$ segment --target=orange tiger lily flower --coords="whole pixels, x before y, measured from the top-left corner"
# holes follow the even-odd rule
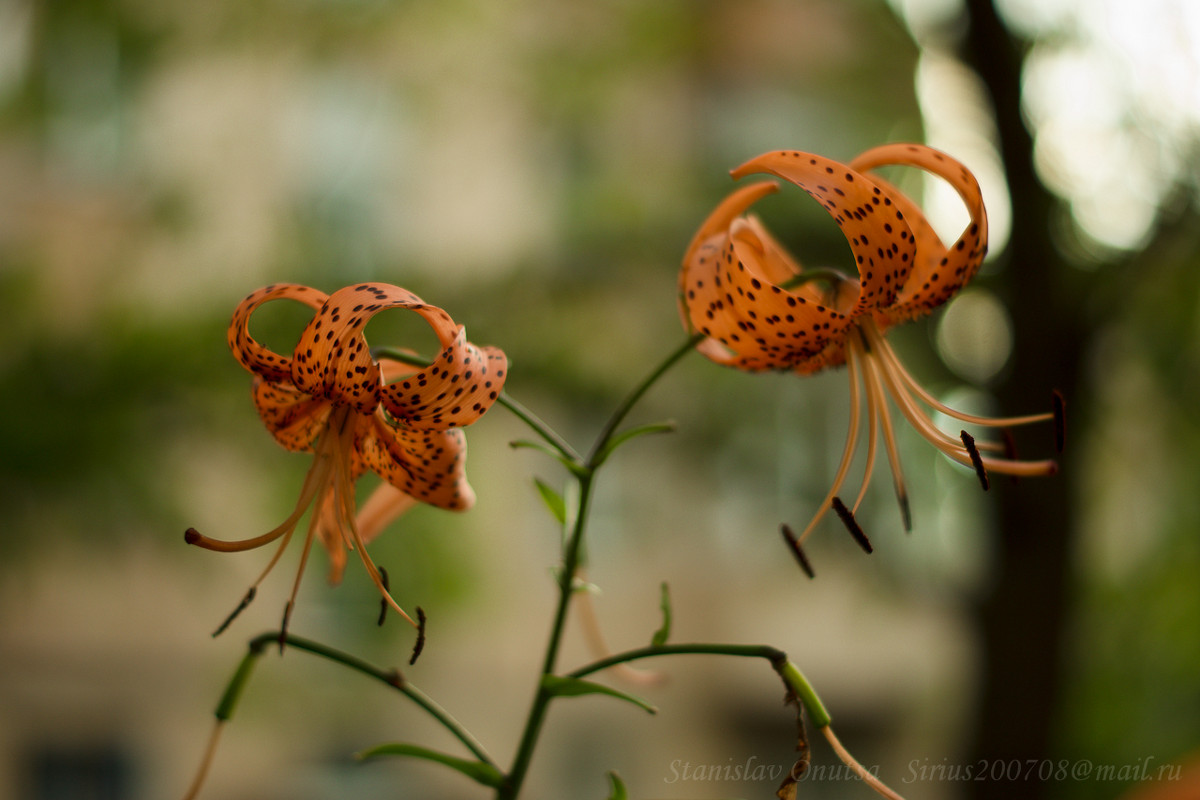
[[[244,551],[283,540],[237,611],[252,599],[256,588],[276,564],[306,510],[312,509],[299,569],[283,616],[285,630],[313,541],[318,538],[330,554],[330,581],[338,583],[344,570],[347,548],[355,550],[386,603],[412,624],[412,619],[393,599],[365,547],[389,522],[420,501],[447,510],[467,510],[475,499],[464,472],[466,441],[459,427],[474,423],[496,400],[505,380],[507,361],[502,350],[472,345],[447,313],[399,287],[381,283],[364,283],[343,288],[331,295],[297,284],[273,284],[251,293],[235,309],[227,336],[235,358],[254,375],[253,398],[261,419],[278,442],[288,450],[315,454],[294,509],[280,525],[263,535],[238,541],[215,540],[189,529],[186,542],[220,552]],[[405,309],[419,314],[435,331],[442,350],[424,370],[390,359],[373,359],[362,332],[374,315],[387,309]],[[268,350],[248,333],[249,316],[263,303],[282,299],[300,302],[315,310],[290,358]],[[370,469],[385,480],[356,514],[355,482]]]
[[[963,165],[940,151],[916,144],[890,144],[871,149],[846,164],[804,152],[781,150],[760,155],[732,171],[733,178],[765,172],[797,185],[822,205],[843,231],[855,259],[856,277],[831,270],[804,270],[747,211],[755,202],[780,188],[774,181],[758,182],[735,190],[707,217],[687,249],[679,279],[679,308],[686,330],[703,336],[696,348],[714,362],[748,371],[787,370],[803,375],[845,364],[850,376],[850,423],[844,452],[831,487],[810,523],[793,543],[803,541],[832,507],[866,548],[870,547],[852,519],[869,485],[879,437],[883,439],[907,530],[911,524],[888,397],[921,435],[950,458],[975,468],[985,488],[988,470],[1017,476],[1048,475],[1058,470],[1055,460],[1025,461],[1005,456],[1006,448],[999,443],[977,442],[964,431],[958,438],[937,428],[926,409],[932,409],[970,425],[1003,427],[1055,420],[1061,432],[1061,398],[1055,396],[1055,412],[1000,419],[963,414],[939,402],[905,369],[883,335],[892,325],[926,314],[955,295],[979,269],[987,248],[987,217],[977,181]],[[891,184],[867,172],[886,165],[918,166],[952,184],[966,205],[971,221],[949,248],[940,240],[918,206]],[[839,499],[857,445],[864,395],[869,429],[864,481],[852,507]]]

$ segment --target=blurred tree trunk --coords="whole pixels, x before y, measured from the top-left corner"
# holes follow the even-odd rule
[[[1070,610],[1071,559],[1076,521],[1073,502],[1070,442],[1056,478],[1022,480],[1018,485],[999,478],[992,483],[998,523],[993,576],[976,609],[983,665],[971,751],[972,763],[1034,765],[1033,780],[971,783],[971,796],[978,798],[1021,798],[1032,800],[1050,795],[1048,786],[1038,785],[1036,764],[1054,757],[1052,736],[1060,703],[1063,674],[1064,633]],[[1005,29],[990,0],[966,0],[970,17],[963,58],[978,72],[993,102],[1002,157],[1013,206],[1012,238],[1003,257],[1005,267],[998,286],[1014,316],[1014,355],[1009,378],[995,388],[1003,413],[1024,413],[1050,407],[1050,389],[1059,389],[1071,404],[1079,405],[1080,362],[1090,335],[1081,310],[1083,304],[1072,274],[1053,244],[1050,226],[1056,212],[1055,201],[1034,174],[1032,134],[1026,129],[1020,107],[1021,71],[1025,47]],[[1044,440],[1022,451],[1031,457],[1043,452],[1049,436]]]

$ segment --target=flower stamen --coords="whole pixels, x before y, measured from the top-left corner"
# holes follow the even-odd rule
[[[844,451],[832,485],[815,514],[797,539],[802,544],[831,506],[833,498],[837,495],[845,479],[856,448],[860,423],[859,354],[856,345],[851,345],[847,351],[847,366],[850,376],[850,397],[849,424]]]
[[[808,578],[813,579],[815,576],[812,566],[803,549],[791,528],[785,523],[781,525],[781,533],[784,539],[801,569],[806,574]]]
[[[964,430],[960,433],[963,445],[967,452],[984,491],[989,490],[989,479],[981,457],[976,447],[974,438]]]
[[[873,553],[873,547],[854,517],[852,512],[847,508],[839,497],[833,497],[832,502],[832,507],[858,545],[868,554]]]

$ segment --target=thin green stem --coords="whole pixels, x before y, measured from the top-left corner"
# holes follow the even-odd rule
[[[541,677],[554,674],[574,590],[574,580],[580,563],[595,475],[616,430],[641,398],[670,368],[695,347],[704,337],[697,335],[690,337],[655,368],[626,396],[607,421],[596,438],[586,459],[572,458],[578,469],[571,472],[579,482],[578,504],[573,527],[565,545],[558,589],[558,601],[542,664]],[[555,695],[547,690],[539,678],[539,687],[534,696],[513,764],[496,796],[497,800],[514,800],[520,792],[551,702]],[[565,454],[569,451],[548,438],[552,445]],[[538,427],[533,428],[547,438]]]
[[[501,392],[496,400],[516,416],[552,447],[573,463],[582,463],[583,459],[572,446],[532,412],[505,392]]]
[[[691,336],[671,354],[639,384],[631,391],[613,413],[597,437],[589,454],[587,463],[592,466],[596,458],[604,449],[620,424],[640,399],[670,368],[705,338],[703,334],[696,334]]]
[[[700,643],[686,643],[670,645],[651,646],[624,651],[596,661],[568,673],[567,677],[580,678],[619,664],[666,655],[721,655],[764,658],[770,662],[772,667],[805,708],[814,724],[822,728],[830,724],[830,715],[807,679],[794,663],[790,661],[784,651],[765,645],[743,645]]]
[[[541,676],[554,674],[574,587],[574,577],[577,570],[585,532],[594,474],[590,471],[579,476],[580,486],[578,509],[573,530],[567,542],[559,582],[559,598],[541,669]],[[517,797],[528,769],[551,701],[554,697],[539,680],[539,687],[531,704],[530,710],[514,760],[504,783],[497,792],[497,800],[512,800]]]
[[[344,652],[320,643],[287,633],[282,639],[287,645],[322,657],[374,678],[401,692],[431,716],[457,739],[480,761],[498,769],[495,763],[483,747],[458,721],[427,695],[410,683],[394,668],[381,668]],[[250,641],[251,653],[261,652],[266,645],[280,641],[280,632],[267,632]]]
[[[699,643],[684,643],[651,646],[624,651],[593,662],[567,673],[567,677],[580,678],[603,670],[616,665],[643,659],[671,655],[724,655],[740,657],[762,658],[770,662],[778,672],[788,660],[785,652],[774,647],[763,645],[746,645]]]

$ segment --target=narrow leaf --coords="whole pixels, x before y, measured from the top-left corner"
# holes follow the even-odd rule
[[[566,519],[566,505],[563,496],[556,490],[545,482],[538,478],[534,478],[535,485],[543,501],[559,523],[561,525],[565,525]]]
[[[515,440],[508,443],[512,449],[532,449],[547,455],[563,464],[573,475],[580,476],[586,474],[588,470],[577,461],[553,448],[540,443],[527,440]]]
[[[672,610],[668,584],[665,581],[661,583],[661,593],[660,606],[662,614],[662,625],[653,635],[651,643],[652,647],[660,647],[665,644],[670,634],[672,622]]]
[[[619,775],[615,771],[610,771],[608,775],[610,782],[611,789],[607,800],[628,800],[628,793]]]
[[[675,430],[676,426],[674,422],[662,422],[633,427],[613,436],[596,456],[592,464],[593,468],[600,466],[619,446],[634,438],[644,435],[671,432]]]
[[[491,765],[480,761],[456,757],[437,751],[415,745],[403,743],[386,743],[369,748],[356,754],[358,760],[367,760],[382,756],[401,756],[417,758],[435,762],[451,768],[481,784],[496,789],[503,783],[504,777],[498,769]]]
[[[591,694],[601,694],[611,696],[635,704],[649,713],[657,713],[657,708],[640,698],[603,685],[575,678],[552,675],[544,675],[541,684],[543,689],[556,696],[579,696]]]

